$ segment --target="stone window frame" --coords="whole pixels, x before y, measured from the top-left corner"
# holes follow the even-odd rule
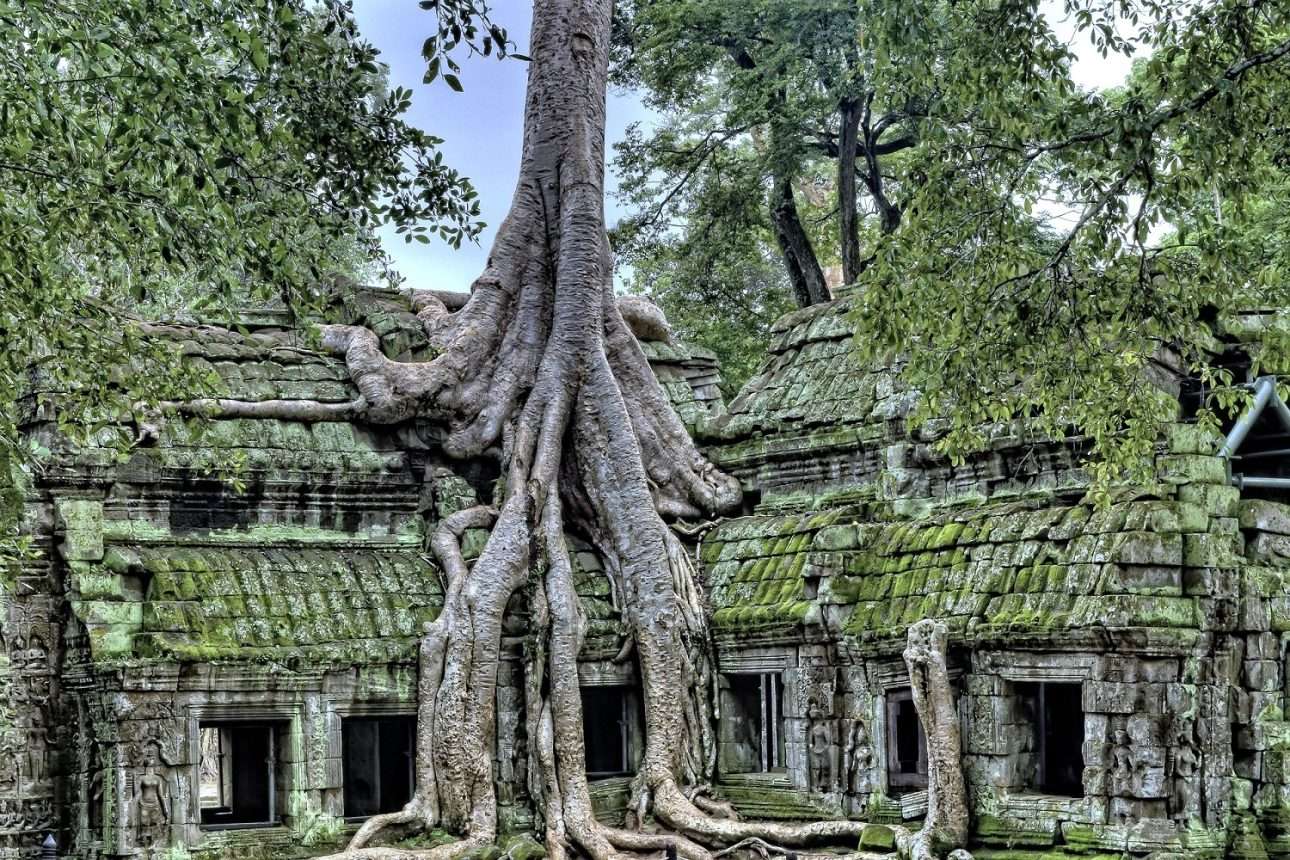
[[[289,779],[291,768],[282,766],[282,747],[277,736],[285,725],[286,732],[299,732],[301,728],[301,710],[299,704],[253,703],[220,703],[193,704],[188,707],[186,732],[188,748],[194,752],[187,774],[190,820],[196,823],[198,831],[203,835],[242,830],[273,829],[284,826],[283,798],[291,788],[285,785],[280,792],[278,782]],[[203,723],[262,723],[280,728],[271,735],[274,761],[273,774],[274,778],[269,787],[270,807],[273,818],[266,822],[213,825],[201,823],[200,792],[200,732]]]
[[[889,762],[893,753],[888,744],[890,734],[888,701],[893,692],[911,689],[912,685],[907,666],[902,656],[893,656],[870,664],[869,674],[874,692],[872,702],[870,738],[875,747],[874,766],[877,771],[875,783],[883,793],[892,793]],[[947,668],[948,680],[957,691],[968,670],[959,662],[952,660]],[[912,796],[927,792],[925,788],[904,788],[903,792]],[[961,696],[956,694],[956,709],[962,722],[963,716]],[[923,731],[919,722],[919,732]]]
[[[413,721],[413,775],[411,788],[414,796],[417,789],[415,760],[416,750],[416,727],[419,720],[419,704],[414,700],[403,701],[399,700],[360,701],[348,700],[327,700],[325,708],[335,722],[329,721],[334,729],[328,731],[328,754],[339,763],[340,783],[334,802],[337,816],[349,824],[365,822],[370,816],[347,816],[344,810],[344,743],[343,724],[345,720],[353,718],[364,719],[389,717],[408,718]]]
[[[976,673],[987,676],[993,675],[1011,686],[1016,683],[1036,683],[1081,684],[1092,680],[1099,656],[1085,652],[1031,652],[992,650],[980,654],[982,672]],[[1034,791],[1010,792],[1010,796],[1024,804],[1026,798],[1060,804],[1066,807],[1062,816],[1074,816],[1091,802],[1092,798],[1083,786],[1083,796],[1055,795]],[[1088,724],[1086,720],[1084,743],[1088,743]]]
[[[580,660],[578,666],[578,689],[598,687],[626,687],[627,693],[624,697],[625,719],[624,732],[625,754],[628,770],[625,774],[588,774],[590,783],[608,783],[629,778],[638,771],[644,751],[645,740],[643,719],[640,714],[642,689],[638,679],[634,660],[616,663],[611,660]]]
[[[796,693],[796,681],[792,674],[798,667],[798,657],[795,644],[766,649],[771,653],[756,653],[752,654],[733,652],[722,649],[718,651],[717,668],[718,686],[728,677],[734,675],[742,676],[777,675],[779,691],[778,740],[782,740],[784,748],[784,759],[779,768],[739,773],[719,773],[719,778],[735,778],[741,780],[761,780],[777,782],[794,777],[794,758],[789,748],[791,742],[789,721],[785,714],[789,702]],[[806,781],[805,773],[795,775]],[[763,741],[763,759],[766,745]],[[805,738],[799,740],[804,744]]]
[[[928,755],[926,738],[920,721],[915,718],[918,723],[917,745],[918,749],[917,770],[913,773],[897,772],[897,753],[895,741],[896,729],[894,722],[899,703],[913,700],[912,688],[908,686],[886,688],[883,695],[885,762],[887,791],[892,794],[898,790],[904,793],[926,790],[928,786]]]

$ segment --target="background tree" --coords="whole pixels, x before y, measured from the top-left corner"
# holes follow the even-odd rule
[[[803,306],[829,299],[823,267],[840,262],[843,284],[855,283],[871,260],[875,238],[895,231],[906,215],[906,201],[920,179],[906,171],[902,154],[916,145],[924,122],[973,123],[977,104],[956,98],[957,90],[941,79],[975,63],[979,74],[1006,80],[1028,61],[1048,67],[1062,54],[1042,25],[1026,49],[1033,59],[992,51],[973,14],[974,4],[939,3],[930,18],[891,4],[858,0],[716,0],[629,0],[620,11],[618,78],[645,89],[648,103],[664,112],[665,122],[648,136],[638,129],[619,149],[619,165],[627,175],[629,192],[643,205],[637,228],[648,232],[678,218],[703,220],[705,215],[676,190],[709,170],[720,151],[737,145],[747,158],[798,303]],[[822,256],[801,213],[800,182],[826,165],[832,180],[832,210],[828,215],[834,255]]]
[[[647,296],[663,309],[676,334],[687,342],[711,349],[720,361],[724,395],[731,398],[764,360],[772,322],[795,306],[787,279],[770,231],[755,164],[744,148],[732,146],[713,153],[696,175],[676,188],[674,199],[692,215],[670,225],[668,229],[640,229],[640,222],[629,219],[615,228],[614,241],[630,290]],[[640,186],[628,184],[623,191],[630,198],[636,198]]]
[[[1211,353],[1215,319],[1243,308],[1286,308],[1286,283],[1268,254],[1244,241],[1257,211],[1246,202],[1283,182],[1290,46],[1290,20],[1283,4],[1234,2],[1101,4],[1071,1],[1065,5],[1080,34],[1103,52],[1139,53],[1142,66],[1121,91],[1102,96],[1013,76],[1008,87],[958,68],[960,99],[977,98],[983,122],[966,125],[926,123],[908,168],[925,178],[909,201],[906,225],[881,243],[855,316],[861,356],[873,362],[899,351],[907,356],[906,376],[923,394],[919,419],[950,415],[941,448],[957,452],[980,445],[988,428],[1023,416],[1038,434],[1084,433],[1092,442],[1090,468],[1102,487],[1118,477],[1147,481],[1160,422],[1176,416],[1177,402],[1142,382],[1161,361],[1219,385],[1219,405],[1233,403],[1235,391],[1221,389],[1227,377]],[[1008,4],[979,10],[980,31],[995,30],[1000,51],[1010,48]],[[915,3],[912,13],[933,11],[938,4]]]
[[[658,132],[631,140],[620,155],[630,191],[643,205],[633,239],[671,242],[674,253],[691,253],[676,225],[702,224],[707,216],[675,189],[706,174],[731,146],[742,152],[771,210],[821,158],[838,166],[838,248],[862,287],[855,318],[861,360],[889,361],[896,352],[907,355],[906,379],[925,394],[914,423],[951,415],[939,445],[950,453],[979,446],[990,429],[1025,416],[1036,434],[1084,433],[1092,439],[1095,477],[1144,477],[1158,424],[1176,407],[1139,381],[1166,352],[1177,353],[1183,370],[1218,384],[1219,401],[1229,406],[1238,398],[1206,352],[1216,311],[1285,305],[1284,269],[1270,262],[1279,243],[1254,245],[1275,209],[1265,208],[1260,231],[1247,195],[1283,183],[1285,165],[1287,14],[1283,4],[1222,0],[1180,6],[1163,0],[1067,0],[1048,16],[1030,2],[768,3],[632,0],[618,28],[621,76],[642,84],[666,118]],[[1097,51],[1142,56],[1140,70],[1122,90],[1107,95],[1080,91],[1070,78],[1074,52],[1052,30],[1057,17]],[[857,90],[862,102],[855,168],[875,214],[846,221],[849,158],[834,162],[855,117],[844,109]],[[814,300],[797,273],[811,270],[794,251],[785,260],[799,301]],[[867,185],[865,171],[880,181],[886,204]],[[713,240],[747,241],[747,233],[733,232]],[[864,248],[856,258],[855,224]]]

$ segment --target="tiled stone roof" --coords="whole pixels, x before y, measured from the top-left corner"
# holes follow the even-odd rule
[[[89,625],[115,610],[135,613],[132,641],[124,653],[120,642],[90,639],[95,659],[129,657],[183,660],[300,660],[323,665],[382,662],[413,659],[420,630],[438,615],[442,594],[436,569],[419,553],[407,550],[342,547],[208,547],[177,545],[114,545],[101,564],[79,570],[79,599],[73,609]],[[134,573],[146,585],[142,601],[119,603],[106,600],[110,595],[94,592],[92,583]]]
[[[702,554],[714,608],[713,625],[718,631],[751,629],[801,624],[813,605],[806,597],[804,571],[814,538],[819,531],[846,518],[848,511],[841,509],[809,514],[753,516],[724,520],[703,541]]]
[[[1229,518],[1236,512],[1236,489],[1214,485],[1205,503],[1146,498],[1121,502],[1101,510],[1089,504],[1059,504],[1040,498],[957,506],[914,520],[883,519],[877,506],[840,507],[812,513],[745,517],[723,521],[703,542],[702,555],[714,610],[714,628],[725,633],[749,632],[769,626],[823,625],[856,642],[901,640],[912,622],[931,617],[942,619],[960,636],[990,636],[1081,628],[1145,628],[1199,630],[1211,626],[1208,575],[1245,564],[1240,537],[1210,533],[1210,508],[1218,504]],[[1244,570],[1242,590],[1274,597],[1284,578],[1274,565],[1290,562],[1290,538],[1285,539],[1285,560],[1273,535],[1263,535],[1263,565]],[[1290,626],[1290,601],[1272,607],[1274,630]],[[1290,507],[1282,518],[1290,532]]]

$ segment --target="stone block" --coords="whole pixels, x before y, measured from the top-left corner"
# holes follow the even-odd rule
[[[1262,779],[1268,782],[1285,786],[1290,780],[1290,753],[1283,750],[1268,750],[1262,754]]]
[[[143,621],[143,604],[134,602],[92,600],[74,602],[74,609],[81,621],[87,625],[120,625],[136,629]]]
[[[1084,713],[1117,714],[1131,714],[1150,709],[1150,689],[1153,685],[1096,681],[1088,681],[1083,684],[1082,693],[1082,701]]]
[[[1243,598],[1237,601],[1238,616],[1237,621],[1237,629],[1252,631],[1268,630],[1271,626],[1271,608],[1268,601],[1256,598]]]
[[[1202,630],[1217,631],[1236,631],[1239,613],[1236,599],[1218,599],[1196,598],[1196,607],[1200,616],[1200,625]]]
[[[1194,454],[1171,454],[1158,456],[1156,460],[1157,479],[1167,484],[1199,484],[1226,485],[1229,479],[1227,462],[1219,457]]]
[[[1166,798],[1168,793],[1168,782],[1164,766],[1142,767],[1139,780],[1135,795],[1142,798]]]
[[[1263,499],[1242,499],[1237,506],[1237,518],[1242,529],[1267,532],[1290,537],[1290,505]]]
[[[1189,596],[1201,596],[1213,598],[1235,598],[1238,594],[1238,572],[1232,568],[1184,567],[1181,574],[1183,593]]]
[[[98,500],[78,499],[60,499],[55,501],[55,528],[61,533],[62,539],[59,545],[59,551],[63,558],[69,561],[96,561],[102,559],[104,553],[103,536],[103,502]]]
[[[827,551],[840,551],[854,548],[860,544],[860,534],[857,526],[850,524],[844,524],[826,527],[816,533],[812,541],[812,549]]]
[[[1189,454],[1214,455],[1222,444],[1222,438],[1215,430],[1192,423],[1171,423],[1164,426],[1165,445],[1172,454]]]
[[[1270,632],[1251,633],[1245,637],[1247,658],[1258,659],[1277,659],[1280,654],[1280,644],[1276,635]]]
[[[1120,565],[1108,565],[1105,570],[1102,584],[1106,592],[1151,595],[1178,596],[1182,595],[1182,568],[1175,566],[1163,566],[1122,564]]]
[[[1215,516],[1208,519],[1208,528],[1203,530],[1212,534],[1237,535],[1240,531],[1239,523],[1237,519],[1233,517],[1219,517]]]
[[[1163,748],[1165,741],[1163,735],[1161,719],[1153,714],[1143,713],[1135,713],[1127,719],[1126,728],[1136,760],[1140,763],[1152,762],[1159,758],[1159,763],[1163,765]]]
[[[1187,533],[1208,531],[1210,527],[1210,515],[1202,506],[1189,502],[1169,500],[1127,502],[1128,511],[1125,521],[1125,530],[1140,530],[1161,533]]]
[[[1194,536],[1189,535],[1184,537],[1142,531],[1124,533],[1116,540],[1113,552],[1108,559],[1127,565],[1144,565],[1148,566],[1167,565],[1175,566],[1181,563],[1184,555],[1184,541]]]
[[[1243,663],[1243,684],[1249,690],[1268,692],[1274,691],[1280,688],[1279,661],[1269,660],[1247,660]]]
[[[1245,555],[1250,561],[1256,564],[1267,564],[1275,566],[1284,566],[1290,564],[1290,536],[1265,532],[1257,532],[1246,542]]]
[[[1182,561],[1189,567],[1233,568],[1243,563],[1243,547],[1239,536],[1234,536],[1206,533],[1184,535]]]
[[[1211,515],[1221,517],[1237,517],[1240,492],[1237,488],[1227,485],[1191,484],[1178,487],[1179,500],[1199,505]]]
[[[863,828],[858,844],[858,848],[863,851],[872,851],[880,853],[890,853],[895,851],[895,832],[889,827],[878,824],[868,824]]]

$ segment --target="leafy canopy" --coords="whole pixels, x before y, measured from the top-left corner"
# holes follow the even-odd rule
[[[1009,0],[874,2],[868,0],[748,2],[740,0],[631,0],[620,25],[620,73],[643,84],[668,120],[620,156],[645,211],[664,214],[650,241],[666,240],[676,258],[700,259],[690,238],[709,215],[679,185],[710,182],[731,148],[744,156],[751,187],[769,188],[775,171],[791,170],[800,190],[841,134],[839,102],[857,87],[900,149],[858,159],[878,176],[900,220],[895,229],[871,229],[885,211],[877,196],[861,230],[866,257],[856,301],[857,353],[866,363],[905,357],[905,378],[925,394],[915,423],[935,422],[941,447],[952,454],[979,447],[992,432],[1011,432],[1020,417],[1038,434],[1082,433],[1090,438],[1096,479],[1149,478],[1149,455],[1161,422],[1176,415],[1177,402],[1144,382],[1165,367],[1207,380],[1216,406],[1231,408],[1242,399],[1229,370],[1216,364],[1213,321],[1242,308],[1286,308],[1286,243],[1280,242],[1290,121],[1290,13],[1284,5],[1228,0],[1065,0],[1059,7]],[[1097,53],[1141,56],[1133,79],[1113,94],[1081,91],[1070,76],[1075,54],[1054,32],[1053,19],[1063,19]],[[700,231],[712,243],[753,241],[749,232]]]
[[[39,467],[40,444],[23,442],[18,427],[36,417],[55,418],[64,437],[79,440],[118,429],[150,404],[211,381],[184,377],[172,355],[142,334],[130,309],[182,306],[198,317],[250,298],[279,297],[294,309],[305,306],[324,277],[382,257],[372,229],[390,223],[409,241],[428,242],[433,235],[455,247],[481,230],[475,193],[467,181],[443,163],[437,139],[403,121],[411,96],[404,88],[386,89],[376,50],[358,35],[348,2],[327,0],[0,0],[0,211],[0,496],[12,502],[23,468]],[[487,20],[487,8],[470,0],[450,0],[437,9],[439,25],[426,45],[442,55],[461,44],[485,52],[506,50],[506,34]],[[12,548],[14,503],[0,510],[0,545]],[[57,394],[57,416],[45,405]]]

